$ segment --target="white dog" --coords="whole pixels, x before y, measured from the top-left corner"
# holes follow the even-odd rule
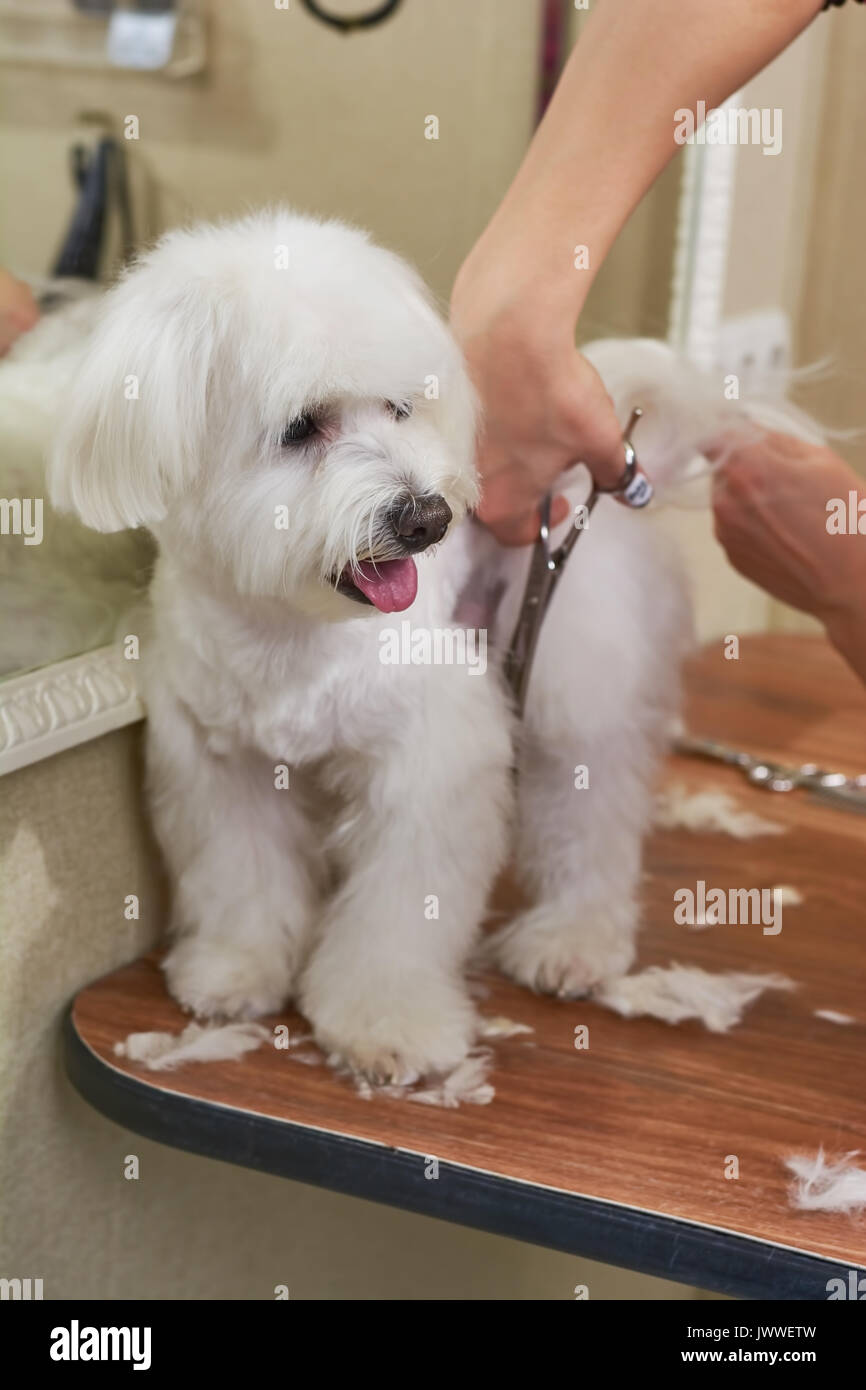
[[[159,542],[150,633],[143,635],[151,811],[173,881],[173,945],[164,965],[172,994],[197,1016],[243,1018],[270,1013],[294,998],[327,1051],[368,1075],[402,1081],[457,1065],[473,1041],[476,1018],[462,978],[492,882],[510,853],[532,905],[492,940],[498,966],[525,985],[571,997],[627,970],[633,960],[642,837],[649,824],[654,772],[676,701],[678,667],[690,630],[682,586],[645,517],[603,499],[570,562],[545,623],[518,745],[498,662],[514,622],[527,568],[527,551],[503,553],[480,527],[462,519],[477,499],[474,402],[460,354],[418,280],[402,261],[348,227],[278,212],[170,234],[109,295],[61,413],[50,473],[55,502],[101,532],[146,526]],[[604,343],[592,352],[624,420],[636,400],[646,411],[636,443],[641,460],[661,491],[728,420],[725,404],[660,345]],[[388,633],[405,621],[426,634],[453,628],[458,596],[503,589],[489,668],[383,661]],[[512,759],[520,763],[513,808]]]

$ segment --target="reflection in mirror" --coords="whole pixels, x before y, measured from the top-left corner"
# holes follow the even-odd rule
[[[56,513],[46,496],[45,465],[57,401],[62,398],[66,380],[85,347],[89,329],[98,311],[100,295],[84,280],[58,279],[34,284],[35,299],[43,313],[34,327],[16,339],[0,365],[0,586],[0,677],[44,666],[113,641],[119,634],[118,625],[147,585],[154,547],[146,532],[130,531],[105,536],[87,529],[73,517]],[[2,288],[15,307],[6,313],[26,312],[26,287],[7,278]]]

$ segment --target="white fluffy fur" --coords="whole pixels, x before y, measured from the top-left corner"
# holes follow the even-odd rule
[[[784,833],[786,827],[740,807],[728,792],[708,787],[690,793],[682,784],[668,784],[656,798],[654,824],[661,829],[685,829],[693,833],[716,832],[727,834],[737,839],[748,839],[764,835],[776,835]]]
[[[459,352],[416,277],[400,260],[348,227],[278,212],[169,234],[109,296],[62,409],[51,469],[53,498],[97,530],[150,527],[160,546],[143,667],[149,718],[149,792],[154,824],[174,882],[173,946],[164,965],[172,993],[198,1017],[249,1019],[296,999],[330,1057],[375,1080],[399,1083],[460,1066],[478,1026],[463,974],[495,875],[511,849],[532,905],[493,942],[497,964],[520,983],[572,996],[624,973],[633,962],[642,837],[652,818],[652,780],[676,703],[679,661],[690,639],[688,610],[679,576],[646,518],[604,499],[570,564],[545,623],[518,745],[517,805],[512,807],[513,722],[495,659],[483,678],[453,666],[390,666],[379,663],[379,632],[404,618],[361,607],[335,591],[329,576],[379,546],[381,513],[401,491],[445,496],[456,522],[435,555],[419,557],[419,594],[408,615],[414,627],[448,627],[460,592],[500,579],[505,591],[496,621],[496,653],[511,631],[527,568],[527,551],[503,553],[479,526],[458,521],[476,499],[473,398]],[[718,392],[658,343],[601,343],[590,348],[624,420],[634,402],[644,406],[638,453],[661,493],[689,472],[701,447],[737,424]],[[328,408],[326,438],[300,450],[279,448],[285,425],[312,404]],[[581,762],[590,768],[591,790],[575,791],[572,770]],[[412,418],[397,421],[384,402],[412,400]],[[291,766],[291,790],[275,791],[274,768]],[[289,533],[273,525],[280,503],[290,508]],[[288,270],[274,268],[278,247],[288,247]],[[425,901],[437,895],[439,919],[427,920]],[[139,382],[139,400],[125,398],[124,382]]]
[[[604,982],[594,993],[596,1001],[628,1018],[649,1016],[673,1024],[689,1019],[699,1019],[710,1032],[724,1033],[740,1022],[744,1010],[766,990],[790,990],[795,988],[793,981],[780,974],[728,972],[721,974],[708,972],[699,967],[673,963],[668,967],[652,966],[636,974]]]
[[[848,1213],[861,1212],[866,1206],[866,1170],[850,1161],[859,1156],[859,1151],[851,1151],[835,1161],[828,1161],[821,1147],[815,1156],[795,1155],[785,1159],[786,1167],[794,1174],[796,1181],[790,1186],[791,1204],[802,1210],[819,1210]]]
[[[124,1041],[115,1044],[115,1054],[143,1064],[150,1070],[172,1070],[181,1065],[191,1062],[208,1062],[218,1060],[236,1060],[247,1053],[256,1050],[269,1038],[274,1037],[264,1026],[251,1022],[237,1022],[220,1025],[202,1025],[192,1022],[178,1035],[160,1031],[130,1034]]]

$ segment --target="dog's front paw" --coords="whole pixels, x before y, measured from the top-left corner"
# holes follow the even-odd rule
[[[199,1018],[236,1019],[252,1019],[262,1015],[278,1012],[288,999],[292,984],[289,966],[272,947],[258,946],[230,941],[211,941],[198,935],[179,940],[162,963],[170,993],[186,1009]]]
[[[461,986],[440,975],[385,977],[334,976],[314,959],[302,984],[301,1008],[313,1027],[316,1039],[335,1064],[343,1065],[377,1084],[410,1085],[422,1075],[450,1072],[464,1059],[474,1040],[477,1022],[472,1003]]]
[[[603,980],[620,977],[628,971],[635,958],[634,937],[637,919],[632,908],[583,910],[579,917],[578,911],[542,905],[521,914],[489,940],[487,953],[497,967],[515,981],[538,992],[551,993],[563,998],[576,998],[586,995]]]

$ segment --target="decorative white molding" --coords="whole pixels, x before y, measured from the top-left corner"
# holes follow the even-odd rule
[[[0,776],[144,718],[144,711],[133,680],[134,663],[125,661],[116,647],[104,647],[32,672],[0,682]]]

